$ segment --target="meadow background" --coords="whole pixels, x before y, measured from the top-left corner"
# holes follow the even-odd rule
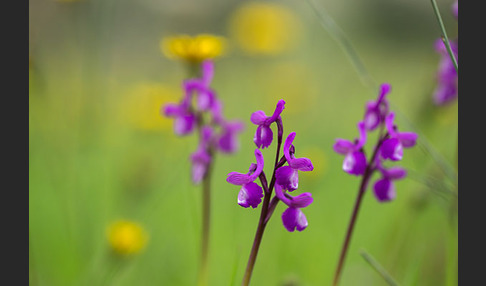
[[[262,110],[270,114],[280,98],[287,102],[283,114],[284,136],[295,130],[297,156],[311,158],[315,171],[301,173],[299,191],[312,193],[315,203],[304,209],[310,226],[302,232],[288,233],[282,225],[280,216],[285,208],[280,203],[266,229],[252,278],[252,285],[330,285],[358,189],[359,179],[341,171],[343,156],[332,151],[335,138],[354,139],[357,135],[356,122],[363,118],[365,102],[376,98],[377,92],[363,81],[341,46],[321,24],[308,1],[163,1],[147,0],[131,1],[97,0],[75,1],[29,0],[29,285],[195,285],[199,254],[201,187],[191,183],[189,154],[196,149],[197,136],[177,137],[173,132],[172,120],[159,115],[161,104],[178,101],[182,94],[181,83],[188,76],[183,63],[168,59],[160,50],[161,38],[174,35],[208,33],[226,37],[227,53],[216,60],[213,87],[223,102],[225,117],[244,120],[247,128],[239,135],[241,149],[235,154],[217,156],[213,175],[210,259],[210,285],[239,285],[243,276],[261,209],[246,209],[237,205],[238,187],[225,182],[226,176],[231,171],[244,172],[253,159],[255,125],[249,121],[251,112]],[[419,146],[404,151],[404,159],[400,164],[410,172],[408,178],[396,182],[397,198],[390,203],[378,203],[369,188],[362,205],[341,280],[341,285],[388,285],[360,255],[361,248],[373,255],[401,285],[457,285],[457,216],[450,172],[457,174],[457,101],[445,107],[434,106],[432,99],[439,56],[432,47],[440,32],[430,1],[408,0],[345,0],[317,0],[311,2],[327,11],[346,34],[376,85],[386,81],[393,86],[388,98],[398,115],[397,123],[402,131],[419,132]],[[107,227],[121,219],[137,222],[148,234],[148,242],[141,252],[129,257],[122,257],[113,252],[107,239]],[[438,0],[449,38],[457,37],[457,22],[450,12],[451,1]],[[262,151],[266,158],[274,158],[275,145]]]

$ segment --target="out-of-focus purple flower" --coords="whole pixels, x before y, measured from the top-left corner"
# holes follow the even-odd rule
[[[380,171],[382,175],[382,178],[376,181],[374,185],[374,194],[378,201],[383,202],[389,201],[393,200],[396,196],[395,188],[393,182],[395,180],[404,178],[407,174],[405,170],[399,167],[394,167],[387,169],[383,168],[379,162],[378,162],[377,166]]]
[[[285,100],[279,100],[273,115],[268,117],[264,112],[260,110],[252,113],[251,118],[251,122],[256,125],[259,125],[254,136],[254,142],[258,148],[266,148],[272,143],[273,139],[273,133],[270,127],[271,123],[277,121],[280,117],[280,115],[285,107]]]
[[[366,158],[364,154],[361,150],[365,143],[367,138],[366,133],[366,129],[364,121],[360,121],[357,126],[360,133],[360,138],[353,143],[347,140],[343,139],[336,139],[336,142],[333,147],[334,151],[345,156],[343,163],[343,170],[348,173],[358,176],[364,174],[367,165]]]
[[[275,186],[275,192],[278,199],[285,203],[288,207],[282,214],[282,220],[284,227],[290,232],[294,232],[296,228],[298,231],[302,231],[308,226],[308,222],[305,215],[300,209],[309,206],[313,201],[311,193],[306,192],[294,197],[286,193],[281,186],[277,183]]]
[[[385,96],[390,92],[391,88],[390,84],[384,82],[380,87],[380,92],[377,100],[367,102],[366,111],[364,117],[364,123],[367,130],[372,131],[382,123],[384,122],[387,112],[388,114],[389,104]]]
[[[174,118],[174,130],[177,135],[186,135],[191,133],[195,127],[196,117],[191,111],[189,107],[189,101],[185,97],[180,105],[174,104],[168,104],[164,106],[162,111],[165,116]]]
[[[250,206],[255,209],[261,202],[261,198],[263,197],[263,189],[257,184],[252,181],[258,178],[262,171],[264,166],[264,161],[263,156],[260,150],[256,148],[255,152],[256,164],[252,163],[247,174],[240,173],[236,172],[232,172],[227,175],[226,181],[234,185],[238,185],[242,186],[238,195],[238,204],[243,207],[247,208]]]
[[[277,169],[275,174],[276,178],[276,183],[282,186],[283,190],[293,191],[298,188],[298,171],[313,171],[313,166],[310,159],[306,158],[295,158],[294,154],[291,150],[291,147],[296,134],[297,133],[293,132],[288,135],[285,141],[283,149],[285,157],[289,165],[287,166],[283,166]]]
[[[445,45],[441,39],[437,39],[435,43],[435,49],[441,56],[437,73],[437,86],[433,94],[434,103],[437,105],[444,105],[451,102],[456,98],[458,94],[457,83],[457,72],[452,61]],[[458,45],[456,40],[449,41],[451,48],[453,54],[458,62]]]
[[[208,151],[211,138],[213,134],[213,130],[209,127],[206,126],[201,129],[201,138],[198,149],[193,153],[192,153],[190,157],[192,164],[192,178],[193,182],[197,184],[203,179],[207,172],[209,164],[211,161],[211,156]]]
[[[221,133],[218,137],[217,143],[220,151],[227,153],[232,153],[238,150],[239,146],[239,142],[237,139],[237,134],[244,130],[244,124],[239,121],[234,121],[230,122],[224,122],[222,125],[222,129]]]
[[[451,8],[453,14],[457,21],[458,17],[458,1],[456,0],[453,4]]]
[[[393,161],[398,161],[402,159],[403,155],[403,148],[413,147],[416,143],[417,138],[417,134],[413,132],[397,132],[393,123],[394,119],[394,112],[390,112],[390,113],[386,118],[386,127],[390,138],[386,139],[382,144],[380,148],[380,153],[383,159],[389,159]]]
[[[194,91],[197,95],[197,105],[198,109],[205,111],[210,110],[216,99],[215,93],[210,87],[210,86],[214,73],[214,66],[213,62],[208,60],[202,63],[202,78],[190,79],[183,82],[183,87],[189,97]]]

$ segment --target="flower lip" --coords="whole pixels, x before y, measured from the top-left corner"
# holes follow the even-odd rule
[[[259,149],[255,149],[255,157],[257,162],[256,164],[252,163],[250,166],[248,174],[244,174],[236,172],[232,172],[227,175],[227,177],[226,181],[234,185],[243,185],[254,181],[261,173],[263,171],[264,163],[263,155]]]

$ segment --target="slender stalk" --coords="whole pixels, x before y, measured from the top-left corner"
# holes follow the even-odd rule
[[[347,252],[354,228],[357,218],[361,204],[363,196],[367,187],[369,180],[375,169],[374,164],[375,158],[377,154],[383,140],[386,136],[381,137],[381,130],[380,132],[379,141],[375,148],[372,156],[366,168],[361,181],[359,190],[350,221],[347,231],[345,239],[341,252],[337,268],[334,277],[333,286],[338,285],[339,280],[344,263]]]
[[[454,65],[456,72],[458,72],[458,66],[457,61],[452,51],[448,37],[438,8],[437,4],[435,0],[431,0],[432,6],[434,10],[434,12],[436,16],[442,33],[442,37],[441,38],[443,42]]]
[[[397,286],[399,285],[393,278],[378,261],[377,261],[369,254],[364,250],[361,250],[360,252],[364,259],[382,276],[389,285],[393,286]]]
[[[280,117],[277,121],[278,131],[278,139],[276,155],[275,161],[274,168],[271,181],[269,186],[267,189],[267,184],[266,178],[264,172],[260,175],[260,179],[264,188],[264,200],[262,204],[262,210],[260,216],[259,221],[252,248],[243,279],[242,284],[244,286],[249,285],[252,273],[265,228],[269,220],[268,213],[270,202],[271,197],[274,185],[276,180],[275,173],[277,168],[285,163],[285,161],[279,160],[279,153],[281,146],[283,134],[283,127]]]
[[[201,257],[199,274],[198,285],[203,286],[208,285],[208,261],[209,243],[210,221],[210,209],[211,205],[210,200],[211,196],[210,195],[211,174],[212,164],[210,163],[208,167],[208,171],[203,179],[203,184],[202,207],[202,216],[201,253]]]

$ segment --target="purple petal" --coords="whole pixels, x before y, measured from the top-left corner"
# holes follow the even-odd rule
[[[164,106],[163,105],[161,112],[162,113],[166,116],[169,117],[177,116],[181,114],[181,109],[179,105],[175,104],[168,104]]]
[[[367,106],[364,118],[364,124],[366,129],[371,131],[378,127],[380,122],[380,110],[378,106],[376,105],[374,101],[367,103]]]
[[[280,115],[284,109],[285,107],[285,101],[283,100],[279,100],[276,106],[276,108],[273,114],[270,118],[267,119],[267,124],[268,124],[277,120],[277,119]]]
[[[243,185],[248,183],[252,181],[249,175],[236,172],[232,172],[228,174],[227,177],[226,181],[234,185]]]
[[[253,124],[258,125],[262,125],[265,121],[267,117],[265,113],[264,112],[260,110],[260,111],[253,112],[250,119]]]
[[[202,80],[205,86],[209,86],[213,78],[214,72],[214,64],[212,61],[208,60],[207,60],[202,63]]]
[[[297,189],[298,187],[298,170],[294,169],[289,166],[282,166],[276,170],[275,175],[276,179],[276,183],[281,186],[284,190],[293,191]]]
[[[284,203],[289,206],[291,203],[291,199],[288,197],[284,195],[283,187],[282,186],[278,184],[278,181],[275,185],[275,193],[278,199],[279,199]]]
[[[254,142],[258,148],[266,148],[272,143],[273,137],[273,133],[270,127],[265,125],[259,125],[257,129],[254,138]]]
[[[385,96],[389,93],[391,89],[391,85],[388,83],[382,83],[380,87],[380,91],[379,96],[377,101],[377,105],[382,102],[385,98]]]
[[[364,174],[365,171],[367,166],[366,159],[365,155],[362,152],[358,151],[354,151],[356,152],[349,153],[345,158],[343,162],[343,170],[348,173],[351,174],[358,176]]]
[[[360,137],[357,144],[355,145],[354,150],[358,150],[364,146],[366,142],[367,137],[365,124],[363,121],[359,121],[357,126],[360,134]]]
[[[398,138],[392,138],[385,140],[380,148],[380,153],[383,159],[389,159],[393,161],[397,161],[402,159],[403,155],[403,147]]]
[[[214,101],[215,95],[213,91],[209,89],[203,89],[198,92],[197,101],[197,105],[199,109],[205,111],[210,110]]]
[[[396,197],[396,194],[394,186],[391,180],[389,180],[385,178],[378,180],[374,185],[374,193],[376,197],[380,202],[384,202],[392,200]]]
[[[194,115],[192,114],[188,114],[186,115],[176,116],[174,123],[174,129],[176,134],[179,135],[185,135],[191,133],[194,128],[196,119]]]
[[[295,132],[291,132],[287,137],[284,143],[283,151],[284,151],[285,158],[286,158],[289,163],[292,159],[290,155],[290,149],[292,145],[294,139],[296,135],[296,133]]]
[[[298,208],[302,208],[306,207],[312,203],[313,201],[313,199],[311,193],[307,192],[305,193],[303,193],[295,197],[292,197],[291,201],[289,206],[291,207]],[[287,194],[287,196],[291,196],[289,195]]]
[[[418,136],[416,133],[412,132],[399,132],[397,135],[397,137],[400,141],[403,146],[403,147],[407,148],[415,146]]]
[[[311,171],[313,170],[313,166],[311,160],[307,158],[303,157],[301,158],[291,159],[291,161],[289,163],[290,167],[297,170],[302,171]]]
[[[254,154],[257,162],[256,165],[257,166],[255,172],[250,176],[251,180],[252,181],[253,181],[260,175],[263,170],[264,166],[264,158],[260,150],[256,148]]]
[[[453,101],[457,96],[457,89],[455,85],[453,84],[439,84],[433,94],[434,102],[437,105],[444,105],[449,103]]]
[[[386,117],[385,121],[387,130],[391,137],[396,137],[396,132],[395,132],[393,124],[394,120],[394,112],[390,112],[388,116]]]
[[[400,167],[394,167],[384,170],[383,175],[389,179],[393,179],[394,180],[404,178],[407,174],[406,170]]]
[[[217,98],[213,98],[213,103],[211,107],[212,120],[217,124],[221,124],[225,121],[224,120],[222,113],[222,104]]]
[[[220,136],[218,140],[218,144],[219,150],[220,150],[225,153],[232,153],[238,150],[239,146],[239,143],[234,132],[225,132]]]
[[[212,128],[208,126],[204,126],[201,130],[201,144],[203,145],[207,145],[207,144],[210,140],[213,134],[213,130]]]
[[[343,139],[336,139],[336,143],[333,146],[334,151],[340,154],[345,155],[350,152],[354,148],[354,144],[351,142],[347,140]]]
[[[307,220],[305,216],[301,210],[297,208],[293,208],[289,207],[282,214],[282,220],[284,227],[290,232],[294,232],[296,228],[298,231],[302,231],[306,228],[308,224]]]
[[[257,184],[253,182],[250,182],[250,183],[243,185],[238,195],[238,204],[241,206],[246,208],[250,206],[255,209],[261,202],[261,198],[263,197],[263,189]]]
[[[207,169],[208,165],[211,160],[211,158],[209,154],[202,149],[201,149],[191,154],[190,158],[192,162],[192,178],[193,182],[197,184],[198,183],[203,179],[207,171]]]
[[[453,4],[451,8],[453,14],[457,21],[458,17],[458,1],[456,0]]]

